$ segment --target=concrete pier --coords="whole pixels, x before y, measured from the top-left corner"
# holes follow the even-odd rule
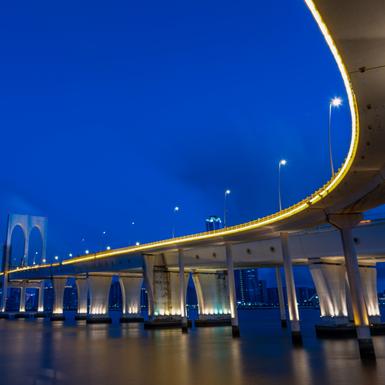
[[[291,327],[292,341],[295,346],[301,346],[303,342],[300,328],[300,324],[298,308],[295,286],[292,264],[292,261],[289,249],[288,238],[288,233],[281,233],[280,236],[282,253],[285,276],[287,294],[289,315],[290,325]]]
[[[76,283],[78,301],[77,308],[77,312],[75,316],[75,320],[85,320],[87,319],[88,311],[88,282],[86,277],[77,277],[75,280],[75,285]]]
[[[52,279],[52,283],[54,291],[54,300],[52,313],[51,318],[52,321],[61,321],[65,319],[63,312],[63,305],[65,285],[66,285],[67,279],[66,277],[55,277]]]
[[[180,275],[179,271],[169,270],[162,255],[157,255],[153,256],[145,256],[145,264],[144,273],[147,290],[149,305],[149,320],[144,323],[145,328],[182,328],[181,302],[180,301],[181,296],[180,281]],[[186,280],[188,275],[184,271],[184,280]]]
[[[87,323],[111,323],[112,321],[109,315],[109,311],[108,307],[109,303],[109,294],[111,283],[111,275],[96,275],[88,275],[88,284],[90,299],[90,305],[88,314],[86,319]]]
[[[183,250],[179,248],[178,253],[179,276],[179,287],[180,305],[180,309],[182,328],[181,326],[182,332],[183,333],[187,333],[188,331],[188,323],[186,305],[186,278],[184,266],[184,259]]]
[[[143,283],[143,276],[140,274],[133,274],[129,275],[121,275],[119,279],[122,295],[122,316],[119,321],[123,323],[140,322],[144,322],[143,318],[141,315],[140,302],[142,285]]]
[[[346,214],[344,215],[335,215],[329,216],[329,221],[340,230],[340,233],[343,247],[345,263],[349,285],[354,321],[361,358],[374,360],[376,358],[372,339],[370,334],[369,323],[369,318],[366,305],[361,277],[355,248],[352,233],[352,228],[358,224],[362,218],[362,215]]]
[[[233,260],[232,249],[230,244],[226,244],[225,249],[226,259],[227,273],[229,300],[231,318],[232,334],[233,337],[239,337],[240,335],[239,325],[238,314],[236,299],[236,294],[234,274],[234,269]]]
[[[227,272],[219,271],[217,272],[196,272],[192,275],[198,299],[198,318],[195,322],[195,326],[216,326],[231,325],[231,313],[229,300],[228,279]]]
[[[337,326],[346,325],[349,323],[346,297],[346,289],[345,276],[346,272],[345,267],[343,264],[335,262],[316,260],[309,265],[309,269],[313,279],[319,300],[321,316],[321,325],[330,327]]]
[[[278,296],[280,313],[280,319],[282,329],[287,327],[286,311],[284,297],[283,289],[281,272],[281,268],[276,266],[275,271],[276,279]]]

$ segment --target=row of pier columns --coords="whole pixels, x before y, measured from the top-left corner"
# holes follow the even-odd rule
[[[361,357],[375,357],[369,326],[371,322],[379,321],[379,312],[376,289],[376,273],[372,266],[359,266],[352,236],[352,227],[358,223],[361,217],[352,215],[330,216],[329,221],[340,230],[344,254],[344,263],[330,263],[320,260],[310,264],[310,269],[318,294],[322,319],[331,321],[336,325],[347,322],[350,316],[354,321]],[[145,255],[143,275],[120,276],[120,283],[123,300],[123,318],[131,318],[140,317],[140,292],[144,278],[148,296],[149,316],[148,327],[178,323],[184,333],[188,332],[189,323],[187,318],[186,297],[188,273],[185,269],[184,249],[179,249],[177,254],[178,268],[173,270],[169,269],[163,255]],[[226,324],[231,323],[233,336],[237,338],[240,334],[235,289],[233,252],[231,243],[224,243],[226,271],[199,271],[192,273],[197,295],[199,314],[195,325]],[[283,327],[289,324],[294,345],[302,345],[302,340],[292,261],[289,245],[289,234],[283,231],[280,235],[283,268],[285,277],[288,314],[287,321],[280,266],[276,268],[276,274],[281,323]],[[108,304],[111,281],[111,274],[90,274],[86,277],[76,278],[78,293],[78,316],[85,316],[89,322],[108,321]],[[54,294],[53,317],[63,317],[63,299],[67,277],[53,277]],[[43,283],[40,283],[38,311],[43,311]],[[21,287],[20,311],[25,311],[25,287]]]
[[[75,279],[78,296],[77,319],[86,319],[90,322],[104,322],[109,321],[108,309],[109,295],[112,279],[112,275],[89,275],[87,278],[81,277]],[[140,300],[143,277],[137,274],[129,276],[123,276],[119,278],[122,296],[122,322],[126,322],[126,320],[141,319],[140,312]],[[20,289],[20,293],[19,310],[16,316],[21,316],[26,313],[26,288],[38,289],[38,298],[37,315],[44,313],[44,297],[45,281],[31,283],[13,283],[7,287]],[[51,319],[56,320],[60,320],[64,319],[63,308],[64,293],[68,278],[58,276],[51,279],[54,294]],[[4,308],[3,315],[9,315]]]
[[[359,266],[351,229],[358,224],[361,219],[361,215],[330,215],[329,222],[339,229],[344,253],[344,260],[343,269],[327,266],[322,273],[311,265],[311,271],[320,300],[321,312],[325,314],[326,307],[336,325],[340,319],[347,321],[348,310],[350,308],[357,336],[359,350],[362,358],[376,358],[370,331],[370,322],[380,322],[380,317],[376,286],[376,270],[369,266]],[[299,314],[294,279],[292,261],[289,246],[289,237],[287,232],[282,232],[280,236],[283,265],[285,275],[288,312],[292,338],[294,345],[302,345],[302,339]],[[227,243],[225,247],[225,251],[227,274],[227,287],[232,329],[234,337],[240,336],[236,303],[233,260],[231,244]],[[178,250],[179,272],[181,284],[180,295],[180,314],[185,315],[184,267],[183,250]],[[282,326],[286,326],[286,316],[280,269],[276,268],[276,272],[281,321]],[[204,311],[205,306],[202,294],[202,285],[196,277],[196,287],[200,312]]]

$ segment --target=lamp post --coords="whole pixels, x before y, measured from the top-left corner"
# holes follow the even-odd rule
[[[282,159],[279,161],[278,172],[278,189],[279,205],[279,209],[281,212],[282,208],[281,189],[281,167],[286,165],[287,163],[288,162],[284,159]]]
[[[101,237],[102,239],[102,243],[101,247],[102,245],[101,250],[103,250],[104,249],[107,243],[107,233],[106,231],[102,231]]]
[[[228,188],[226,191],[225,189],[224,196],[224,226],[226,229],[227,225],[227,198],[229,194],[230,196],[231,192]]]
[[[83,237],[81,239],[81,249],[80,254],[82,254],[84,249],[86,246],[86,239],[87,238]]]
[[[331,170],[332,177],[334,177],[335,171],[334,173],[334,168],[332,154],[331,130],[331,123],[332,111],[333,107],[336,108],[340,107],[342,104],[342,99],[339,97],[334,97],[329,103],[329,111],[328,130],[328,134],[329,150],[329,154]]]
[[[176,219],[176,216],[180,209],[178,206],[175,206],[173,212],[174,213],[173,218],[173,223],[172,234],[172,238],[176,237],[175,236]]]
[[[135,223],[136,222],[132,220],[130,224],[131,226],[130,234],[131,234],[130,236],[129,243],[130,245],[133,241],[132,240],[136,238],[136,235],[134,229]]]

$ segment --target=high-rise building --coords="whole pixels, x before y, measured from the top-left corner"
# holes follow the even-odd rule
[[[206,231],[211,231],[220,229],[223,227],[221,218],[217,216],[211,215],[213,216],[208,217],[205,222],[206,222]]]
[[[272,306],[279,306],[279,304],[278,291],[276,287],[271,287],[267,288],[267,294],[268,298],[267,305]]]
[[[236,271],[236,279],[238,299],[241,303],[246,304],[255,304],[260,302],[261,296],[261,287],[259,286],[258,273],[258,269],[244,269]],[[266,282],[264,286],[266,290]]]
[[[300,305],[303,306],[311,305],[313,301],[313,297],[317,296],[316,295],[316,291],[315,288],[307,287],[296,287],[297,300]]]
[[[256,303],[260,304],[264,304],[264,305],[268,303],[268,294],[266,280],[258,280],[257,283],[256,302]]]

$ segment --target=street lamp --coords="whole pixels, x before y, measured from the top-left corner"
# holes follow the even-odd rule
[[[82,249],[86,247],[86,239],[87,238],[83,237],[81,239],[81,246],[80,248]],[[81,250],[80,253],[82,253]]]
[[[334,177],[335,171],[334,173],[334,168],[332,154],[331,130],[331,119],[333,106],[335,108],[339,108],[342,104],[342,99],[339,97],[335,97],[329,101],[329,113],[328,128],[328,132],[329,152],[330,162],[332,177]]]
[[[102,231],[101,238],[101,250],[103,250],[106,246],[108,243],[108,236],[107,231],[103,230],[105,231]]]
[[[179,206],[175,206],[173,212],[174,212],[173,219],[172,237],[173,239],[175,236],[175,229],[176,223],[175,225],[176,220],[176,216],[180,209]]]
[[[278,187],[279,205],[279,209],[281,212],[282,208],[281,191],[281,167],[286,165],[287,163],[288,162],[284,159],[282,159],[279,161],[278,172]]]
[[[129,244],[131,244],[136,237],[135,227],[134,228],[135,224],[135,221],[132,220],[131,223],[131,230],[129,230],[130,235],[129,236]]]
[[[231,192],[228,188],[226,191],[225,189],[224,196],[224,227],[227,227],[227,196],[230,195]]]

